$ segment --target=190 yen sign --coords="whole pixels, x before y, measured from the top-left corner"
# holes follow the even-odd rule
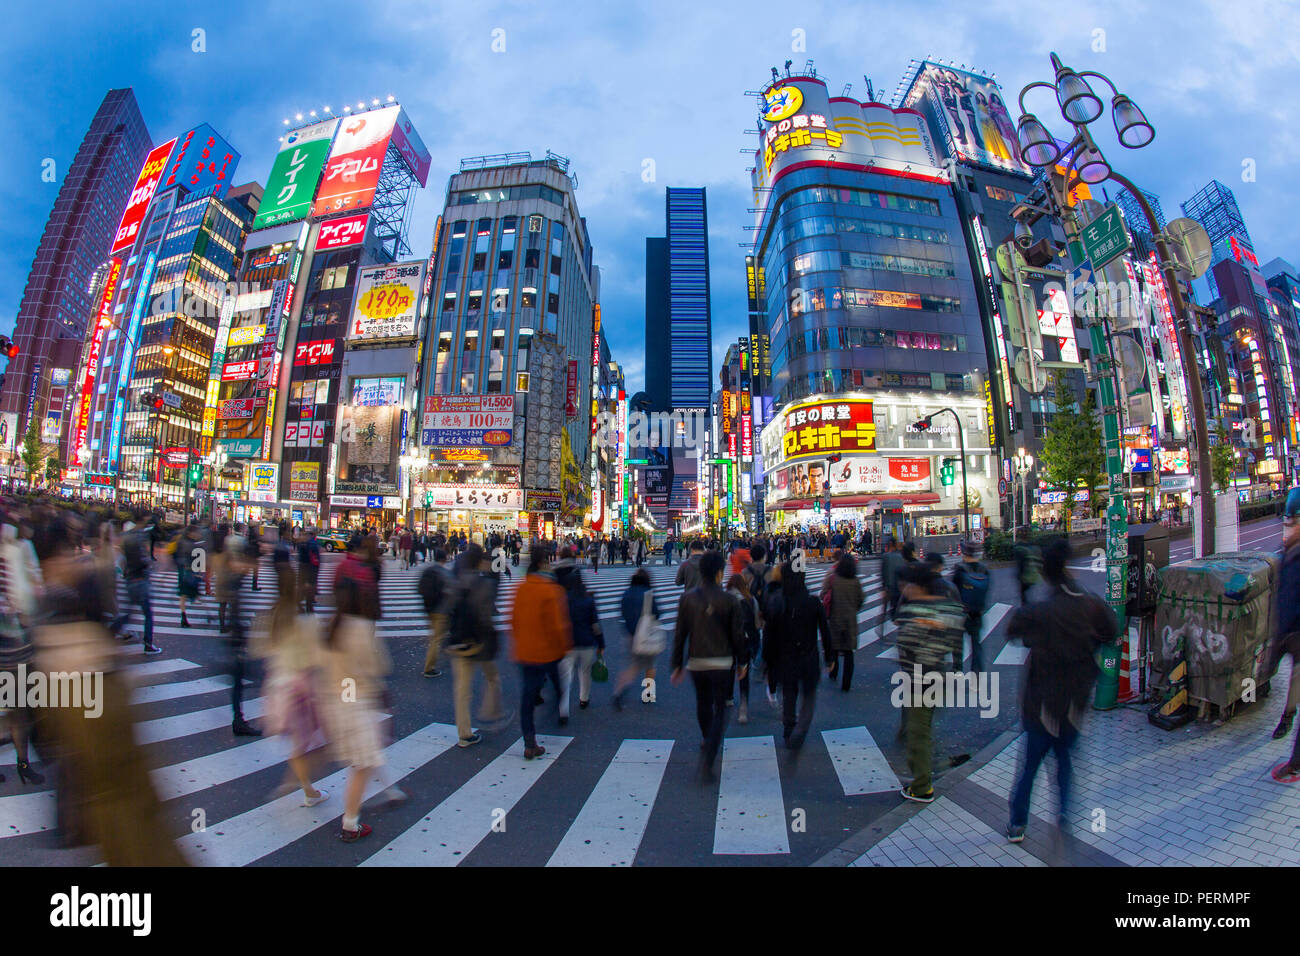
[[[367,291],[359,298],[357,307],[360,312],[368,318],[381,320],[393,318],[409,310],[412,306],[414,294],[412,289],[406,285],[394,283],[375,286]]]

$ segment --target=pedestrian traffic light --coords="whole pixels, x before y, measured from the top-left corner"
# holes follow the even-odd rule
[[[7,336],[0,336],[0,353],[10,359],[14,358],[18,355],[20,350],[18,346],[11,341]]]
[[[820,513],[821,509],[821,498],[816,498],[813,503],[815,508],[813,509],[815,513]]]
[[[197,464],[193,464],[189,467],[188,474],[189,482],[192,484],[198,484],[201,479],[201,466]]]
[[[955,470],[952,464],[949,460],[945,460],[941,466],[940,475],[942,485],[949,486],[953,484],[955,479]]]

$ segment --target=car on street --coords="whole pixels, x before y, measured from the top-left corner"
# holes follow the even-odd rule
[[[350,532],[338,529],[326,529],[318,532],[317,539],[322,550],[334,552],[343,552],[347,550],[347,543],[351,536]]]

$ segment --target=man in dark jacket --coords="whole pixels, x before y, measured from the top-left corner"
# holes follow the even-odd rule
[[[1292,489],[1286,498],[1282,520],[1282,558],[1278,577],[1274,615],[1275,626],[1271,649],[1274,659],[1274,669],[1284,653],[1292,657],[1291,675],[1283,715],[1272,736],[1275,740],[1284,737],[1290,730],[1300,697],[1300,489]],[[1272,777],[1279,782],[1292,783],[1300,781],[1300,734],[1298,734],[1291,758],[1273,769]]]
[[[314,527],[308,527],[298,544],[299,597],[301,610],[305,613],[314,613],[321,560],[321,550]]]
[[[797,571],[788,563],[781,566],[781,592],[769,602],[765,615],[768,625],[768,643],[775,659],[783,696],[784,741],[790,750],[797,751],[802,747],[810,727],[815,707],[816,691],[820,676],[818,635],[821,639],[821,650],[828,670],[837,657],[832,648],[829,624],[822,601],[807,591],[804,572]],[[796,715],[800,694],[803,698]]]
[[[883,639],[886,622],[893,619],[896,613],[901,596],[901,586],[899,580],[899,573],[905,563],[896,540],[891,537],[885,540],[881,566],[882,599],[883,603],[880,627],[880,635]]]
[[[703,543],[697,540],[690,544],[690,556],[680,564],[675,577],[675,583],[684,587],[684,593],[698,586],[701,582],[700,561],[704,551]]]
[[[982,671],[981,636],[984,616],[991,587],[991,572],[980,560],[980,545],[976,542],[964,540],[961,544],[962,561],[953,569],[952,581],[960,596],[965,614],[965,632],[971,641],[972,671]],[[964,658],[956,662],[959,671],[965,656],[959,652],[958,656]]]
[[[509,719],[503,708],[500,677],[496,662],[499,646],[499,636],[494,622],[498,589],[497,577],[491,573],[491,559],[478,544],[471,544],[465,552],[473,557],[474,563],[453,585],[449,599],[451,606],[446,652],[451,662],[454,684],[455,714],[460,748],[480,743],[483,737],[471,727],[471,706],[474,669],[480,670],[484,676],[485,690],[481,708],[483,724],[499,726]],[[423,573],[443,570],[437,564]]]
[[[424,677],[435,678],[442,676],[442,671],[436,666],[447,629],[447,601],[452,580],[452,574],[446,566],[446,552],[439,548],[434,551],[433,563],[422,571],[417,585],[429,623],[429,639],[423,670]]]
[[[733,665],[739,677],[746,676],[748,665],[742,613],[738,602],[721,588],[724,557],[714,550],[698,557],[700,584],[683,593],[676,622],[672,655],[672,684],[680,685],[686,670],[690,670],[696,693],[697,718],[703,737],[699,776],[701,784],[714,781],[713,769],[726,725],[726,702],[731,690]]]
[[[1071,750],[1077,737],[1098,670],[1094,655],[1100,645],[1114,639],[1119,626],[1115,615],[1102,600],[1078,587],[1065,568],[1070,555],[1068,541],[1059,539],[1046,546],[1041,570],[1051,592],[1044,599],[1019,608],[1009,624],[1008,637],[1020,640],[1030,651],[1025,673],[1021,720],[1027,735],[1019,776],[1010,798],[1009,842],[1022,842],[1028,820],[1031,791],[1036,771],[1050,749],[1056,756],[1060,796],[1058,820],[1063,828],[1068,805],[1071,775]]]

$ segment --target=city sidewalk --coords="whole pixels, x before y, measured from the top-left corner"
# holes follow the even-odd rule
[[[936,779],[937,800],[928,806],[905,802],[817,862],[820,866],[1029,866],[1062,865],[1141,866],[1300,865],[1300,786],[1273,782],[1269,769],[1289,757],[1295,730],[1283,741],[1270,739],[1284,705],[1290,666],[1284,664],[1272,681],[1272,693],[1257,704],[1241,706],[1236,716],[1221,725],[1197,721],[1168,733],[1148,723],[1146,705],[1092,713],[1074,753],[1073,798],[1066,835],[1055,828],[1057,800],[1054,759],[1050,755],[1039,770],[1031,803],[1031,815],[1025,841],[1017,846],[1007,842],[1008,799],[1022,745],[1019,733],[1006,732],[969,763]]]

